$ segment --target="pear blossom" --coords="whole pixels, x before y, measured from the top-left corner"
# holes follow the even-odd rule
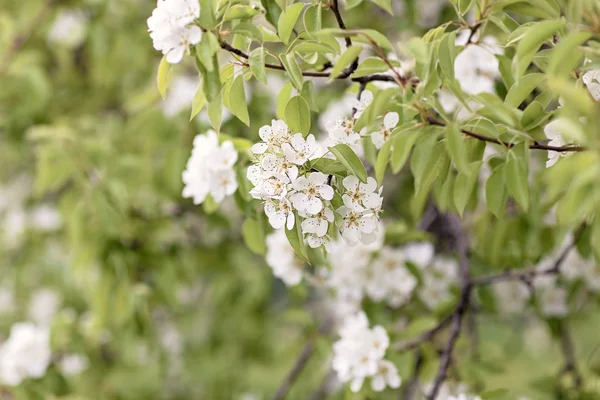
[[[29,304],[28,313],[33,322],[40,326],[49,326],[51,323],[56,313],[58,312],[62,302],[62,299],[59,293],[54,290],[47,288],[42,288],[35,291],[33,294]]]
[[[48,43],[62,45],[72,50],[83,43],[88,29],[88,17],[83,11],[75,9],[67,9],[59,12],[56,17],[48,33]]]
[[[368,236],[374,233],[377,228],[378,217],[370,211],[364,211],[358,210],[349,196],[343,197],[344,205],[337,209],[337,213],[341,215],[343,219],[343,224],[341,230],[342,236],[351,243],[355,243],[359,241],[368,240]]]
[[[214,131],[208,131],[207,135],[197,135],[194,140],[194,146],[186,167],[182,174],[182,179],[185,185],[182,195],[186,198],[193,198],[194,204],[201,204],[209,194],[217,203],[221,203],[225,197],[233,194],[237,189],[237,181],[233,166],[237,160],[238,155],[231,141],[225,141],[219,145],[217,136]]]
[[[262,154],[269,150],[279,151],[283,144],[291,142],[292,134],[285,122],[280,120],[272,120],[271,126],[265,125],[259,129],[259,137],[264,141],[255,144],[251,147],[251,151],[255,154]]]
[[[384,390],[386,386],[390,387],[395,389],[400,387],[401,383],[401,379],[398,373],[397,369],[395,365],[389,361],[385,360],[379,360],[377,367],[377,371],[375,375],[371,378],[371,386],[374,391],[379,392]]]
[[[534,281],[534,286],[536,291],[536,295],[539,307],[542,314],[547,317],[563,317],[567,315],[569,311],[567,301],[567,291],[562,287],[558,286],[556,278],[552,276],[538,276]]]
[[[377,188],[377,183],[375,179],[369,176],[366,183],[360,182],[358,178],[352,174],[343,179],[342,184],[346,190],[342,197],[344,203],[348,202],[353,210],[361,211],[367,208],[376,208],[379,204],[379,195],[375,191]]]
[[[305,140],[301,133],[293,135],[290,143],[285,143],[281,145],[286,158],[288,161],[298,165],[301,165],[313,157],[317,149],[316,141],[314,135],[310,134]]]
[[[364,90],[360,95],[360,99],[353,99],[350,105],[355,110],[354,115],[354,119],[359,119],[363,112],[370,104],[373,100],[373,93],[369,90]]]
[[[0,380],[5,384],[11,386],[15,386],[19,384],[24,380],[28,378],[39,378],[44,375],[51,360],[50,335],[48,328],[44,327],[39,327],[30,322],[23,322],[12,325],[8,339],[0,346]]]
[[[466,43],[470,35],[470,31],[464,31],[458,36],[456,41],[457,45],[465,45],[464,49],[457,55],[454,65],[455,71],[455,76],[462,90],[467,94],[492,93],[494,92],[495,79],[500,76],[499,69],[499,63],[495,55],[503,52],[493,37],[486,37],[478,44]]]
[[[294,226],[295,220],[291,203],[287,198],[283,197],[276,204],[274,200],[266,201],[264,209],[269,221],[270,225],[275,229],[280,229],[285,225],[288,230],[292,229]]]
[[[200,6],[198,0],[158,0],[157,5],[152,14],[147,21],[148,28],[155,49],[161,51],[166,57],[167,63],[176,64],[180,62],[187,51],[189,51],[189,47],[200,42],[202,35],[200,27],[191,24],[200,16]]]
[[[582,77],[582,81],[586,86],[590,94],[594,99],[596,101],[600,100],[600,70],[596,69],[592,70],[586,72]]]
[[[529,300],[531,293],[527,286],[523,283],[519,281],[502,281],[504,282],[499,282],[492,286],[494,293],[498,299],[497,304],[500,311],[506,314],[512,314],[521,312]]]
[[[390,137],[391,131],[395,128],[399,121],[399,114],[396,112],[390,112],[385,115],[382,125],[379,130],[372,133],[371,135],[371,139],[376,148],[380,149]]]
[[[342,117],[328,123],[326,128],[329,136],[328,145],[333,146],[337,144],[345,144],[349,146],[359,154],[363,151],[360,145],[361,135],[355,131],[356,118],[352,117]]]
[[[89,360],[86,355],[78,354],[68,354],[63,356],[59,363],[59,368],[62,374],[66,376],[73,376],[78,375],[84,371],[89,367]]]
[[[560,147],[566,145],[566,141],[564,140],[562,131],[560,128],[561,123],[559,119],[556,119],[547,124],[544,128],[544,132],[550,140],[547,145]],[[548,159],[546,163],[546,167],[549,168],[556,164],[558,160],[567,154],[563,152],[552,151],[548,151]]]
[[[319,172],[313,172],[308,175],[308,178],[302,177],[299,178],[292,183],[292,186],[297,192],[291,196],[291,199],[295,208],[301,212],[305,212],[311,214],[315,214],[323,209],[323,200],[332,200],[334,192],[332,187],[327,184],[327,175]]]
[[[312,216],[308,216],[301,224],[302,232],[308,234],[307,241],[309,245],[314,248],[318,247],[329,242],[325,239],[329,226],[329,224],[334,222],[334,212],[329,208],[325,207],[318,213]]]

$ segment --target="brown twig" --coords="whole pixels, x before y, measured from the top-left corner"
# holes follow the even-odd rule
[[[541,144],[536,141],[529,145],[529,149],[534,149],[550,151],[565,152],[579,152],[587,150],[585,147],[572,145],[562,146],[553,146]],[[466,135],[483,141],[501,145],[507,148],[511,148],[515,145],[514,143],[506,142],[470,131],[469,130],[461,129],[461,132]],[[444,127],[447,125],[443,122],[438,120],[430,116],[426,119],[429,124]]]
[[[8,71],[13,58],[26,43],[34,34],[40,26],[48,13],[56,1],[57,0],[47,0],[42,6],[38,12],[30,22],[24,32],[16,36],[13,40],[0,65],[0,78],[2,78]]]
[[[312,336],[305,344],[292,368],[272,398],[272,400],[284,400],[289,391],[305,367],[314,352],[316,337]],[[321,326],[319,330],[319,334],[326,334],[331,328],[333,324],[333,318],[328,317]]]

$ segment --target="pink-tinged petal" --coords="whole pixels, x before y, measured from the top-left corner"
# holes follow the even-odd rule
[[[312,214],[317,214],[323,207],[323,205],[322,200],[316,197],[308,197],[307,195],[306,200],[304,205],[306,210],[306,211]]]
[[[314,184],[319,185],[326,183],[327,179],[327,175],[324,174],[319,172],[312,172],[308,178],[309,182],[310,182]]]
[[[395,112],[390,112],[385,115],[384,120],[384,127],[388,129],[389,130],[393,129],[398,124],[399,120],[399,114]]]
[[[333,188],[331,186],[327,185],[323,185],[319,187],[318,192],[321,197],[325,200],[330,200],[333,198],[334,192]]]
[[[355,191],[359,184],[359,180],[356,176],[352,175],[348,175],[350,176],[345,177],[342,182],[344,187],[348,190],[351,191]]]
[[[286,228],[289,230],[293,229],[293,228],[295,224],[295,219],[294,214],[290,212],[289,214],[288,212],[287,219]]]
[[[265,153],[268,148],[268,145],[265,143],[260,142],[253,145],[252,144],[251,151],[254,154],[261,154]]]

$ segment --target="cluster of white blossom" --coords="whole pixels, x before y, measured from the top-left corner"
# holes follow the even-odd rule
[[[63,375],[67,377],[79,375],[89,367],[89,360],[87,356],[82,354],[65,354],[61,359],[58,364],[60,370]]]
[[[193,25],[194,20],[200,17],[200,6],[198,0],[157,0],[157,6],[147,21],[148,28],[155,49],[161,51],[166,57],[167,62],[174,64],[179,63],[190,46],[199,43],[202,37],[202,31],[199,26]]]
[[[300,228],[309,246],[315,248],[323,245],[327,246],[330,239],[330,227],[335,221],[334,207],[331,202],[335,191],[331,183],[332,178],[320,172],[312,171],[304,164],[323,155],[312,133],[305,138],[301,133],[293,133],[283,121],[273,120],[271,125],[263,126],[259,131],[259,136],[263,141],[253,145],[251,151],[254,155],[254,164],[247,169],[247,176],[254,187],[250,192],[253,198],[265,201],[264,209],[272,228],[279,229],[285,227],[289,230],[294,228],[296,217],[294,211],[302,220]],[[340,229],[342,237],[353,243],[370,241],[377,228],[382,204],[381,189],[377,192],[377,182],[369,177],[366,183],[360,183],[357,177],[350,175],[343,179],[340,192],[344,204],[335,210],[342,218]]]
[[[85,12],[75,9],[68,9],[60,11],[57,15],[48,33],[48,41],[53,44],[59,44],[71,49],[75,48],[83,43],[87,34],[88,28],[88,17]]]
[[[28,322],[14,324],[11,329],[9,338],[0,346],[0,379],[4,384],[12,386],[20,384],[24,380],[28,378],[39,378],[44,375],[51,360],[50,335],[48,328],[44,327],[39,327],[32,323]]]
[[[502,281],[504,282],[499,282],[493,285],[492,288],[497,299],[496,304],[500,312],[504,314],[516,314],[522,312],[531,296],[530,290],[525,283],[518,281]]]
[[[282,280],[286,285],[291,286],[298,284],[302,279],[302,274],[303,262],[296,256],[293,248],[289,243],[284,231],[280,229],[275,231],[267,236],[266,241],[267,250],[266,259],[267,263],[272,269],[274,275]]]
[[[335,291],[338,308],[337,313],[343,315],[354,312],[360,308],[360,303],[365,296],[376,302],[384,301],[391,307],[396,308],[405,304],[409,300],[417,286],[417,280],[409,271],[406,264],[410,263],[423,269],[431,260],[433,256],[433,246],[429,243],[414,243],[398,248],[387,246],[383,247],[383,235],[379,236],[373,243],[368,245],[349,245],[343,240],[332,242],[328,256],[332,270],[324,272],[327,285]]]
[[[385,354],[389,344],[389,338],[385,329],[379,325],[369,329],[369,322],[364,312],[360,312],[346,318],[339,332],[340,339],[333,344],[334,356],[331,364],[341,382],[351,382],[350,387],[353,392],[358,392],[361,388],[365,379],[370,378],[372,390],[380,392],[387,387],[396,388],[400,387],[401,379],[394,364],[384,359]]]
[[[542,275],[537,277],[536,277],[533,283],[535,290],[537,303],[541,314],[547,317],[563,317],[567,315],[569,311],[567,300],[567,292],[565,288],[560,285],[556,276]]]
[[[373,93],[368,90],[364,90],[360,96],[360,100],[354,98],[348,101],[346,106],[348,106],[355,112],[350,116],[346,116],[346,110],[340,110],[342,115],[336,115],[326,122],[325,127],[328,134],[326,142],[326,146],[334,146],[338,144],[345,144],[351,147],[359,156],[363,156],[363,148],[361,142],[361,136],[366,133],[364,129],[357,133],[355,126],[358,119],[373,100]]]
[[[197,135],[194,139],[192,153],[182,174],[182,179],[185,185],[182,195],[187,198],[193,198],[194,204],[201,204],[209,194],[215,202],[221,203],[225,197],[231,195],[236,191],[238,184],[233,166],[237,160],[238,155],[232,141],[224,141],[219,145],[217,134],[213,131],[208,131],[207,135]]]

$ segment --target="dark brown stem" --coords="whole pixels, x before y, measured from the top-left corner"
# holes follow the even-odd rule
[[[289,391],[303,370],[313,354],[315,349],[315,345],[316,337],[313,337],[308,340],[301,351],[294,365],[272,398],[272,400],[283,400],[287,395]],[[333,325],[333,318],[327,318],[320,327],[319,332],[321,334],[327,334]]]
[[[338,26],[342,29],[346,30],[346,27],[338,7],[338,0],[332,0],[331,3],[330,7],[336,19]],[[346,46],[348,47],[352,46],[352,41],[350,37],[346,35],[345,40]]]
[[[534,149],[550,151],[565,152],[578,152],[585,151],[586,147],[572,145],[562,146],[553,146],[541,144],[535,141],[529,145],[529,149]],[[515,145],[514,143],[506,142],[470,131],[461,128],[461,132],[466,135],[483,141],[501,145],[505,147],[510,149]],[[429,124],[444,127],[447,125],[443,122],[438,120],[432,117],[428,116],[426,120]]]

